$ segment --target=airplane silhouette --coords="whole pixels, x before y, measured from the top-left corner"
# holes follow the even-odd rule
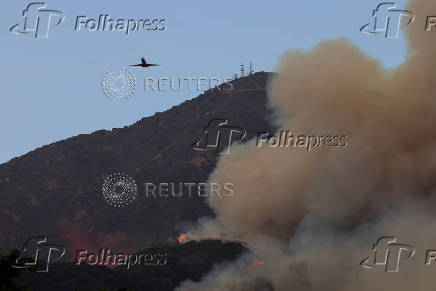
[[[161,66],[158,64],[150,64],[146,62],[145,57],[143,57],[141,58],[141,62],[140,64],[130,65],[131,66],[138,66],[146,68],[152,66]]]

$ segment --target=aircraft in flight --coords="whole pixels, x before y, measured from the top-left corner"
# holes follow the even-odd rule
[[[131,66],[138,66],[146,68],[152,66],[161,66],[158,64],[150,64],[146,62],[145,57],[143,57],[141,58],[141,62],[140,64],[130,65]]]

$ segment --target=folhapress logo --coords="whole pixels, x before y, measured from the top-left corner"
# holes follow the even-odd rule
[[[36,38],[48,38],[50,28],[58,25],[63,22],[65,16],[61,11],[49,9],[46,10],[47,4],[42,2],[35,2],[29,4],[22,14],[23,18],[21,22],[11,27],[10,31],[17,34],[28,34],[33,33]]]
[[[386,38],[398,38],[399,34],[399,30],[402,17],[406,17],[407,19],[406,25],[408,25],[415,20],[415,15],[411,11],[403,10],[396,9],[396,4],[393,2],[384,2],[379,4],[375,10],[373,10],[373,17],[371,22],[361,27],[360,31],[367,34],[375,34],[384,33]]]
[[[58,261],[63,257],[65,253],[65,249],[61,246],[56,244],[51,244],[47,242],[47,238],[44,236],[39,237],[30,237],[23,246],[22,251],[21,257],[16,260],[15,265],[12,265],[12,267],[21,269],[26,268],[36,268],[36,272],[48,272],[49,268],[49,264]],[[26,256],[30,254],[34,255],[32,257]]]
[[[143,31],[165,31],[167,28],[165,18],[148,17],[136,18],[115,18],[108,14],[100,14],[96,17],[89,17],[85,15],[76,16],[74,25],[72,29],[77,32],[123,32],[127,36],[134,32]],[[48,38],[49,31],[54,27],[59,25],[64,21],[65,17],[64,13],[58,10],[48,9],[46,2],[32,2],[24,9],[22,14],[23,18],[21,22],[14,25],[10,28],[10,31],[17,34],[34,34],[35,38]]]
[[[230,154],[230,147],[235,136],[237,137],[237,141],[241,141],[245,138],[246,134],[246,130],[241,128],[230,125],[227,120],[221,119],[214,119],[209,122],[208,126],[204,128],[203,138],[194,143],[191,147],[195,150],[202,151],[215,150],[217,154]]]
[[[360,263],[361,267],[369,269],[375,269],[378,267],[383,267],[386,272],[399,272],[399,265],[401,260],[405,260],[411,258],[415,254],[415,250],[412,246],[405,244],[401,244],[397,243],[397,239],[394,237],[380,237],[377,241],[373,246],[372,254],[367,258]]]

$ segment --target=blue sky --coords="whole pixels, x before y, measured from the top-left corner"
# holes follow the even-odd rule
[[[30,2],[18,0],[3,0],[0,12],[0,37],[1,41],[0,70],[1,93],[0,118],[0,164],[38,147],[79,134],[129,125],[142,118],[170,108],[196,96],[201,92],[160,92],[144,91],[143,82],[144,77],[229,77],[238,71],[241,63],[253,62],[255,71],[274,71],[279,57],[286,50],[298,48],[308,50],[323,39],[345,37],[388,67],[394,67],[404,61],[406,51],[404,37],[396,39],[386,39],[379,35],[372,36],[360,33],[358,28],[371,21],[371,14],[379,2],[364,0],[355,1],[337,0],[326,1],[260,0],[242,1],[147,1],[141,0],[129,1],[77,0],[73,1],[47,0],[47,8],[63,11],[65,21],[51,30],[47,39],[36,39],[31,35],[17,35],[9,31],[11,26],[22,21],[22,12]],[[137,63],[142,55],[150,61],[163,66],[150,69],[131,68],[138,78],[138,89],[134,96],[125,101],[113,101],[102,95],[100,83],[103,75],[108,68]],[[81,15],[96,19],[101,14],[108,14],[116,19],[164,18],[167,29],[163,31],[136,31],[127,36],[121,32],[104,32],[74,31],[76,16]],[[397,1],[398,7],[403,9],[405,1]]]

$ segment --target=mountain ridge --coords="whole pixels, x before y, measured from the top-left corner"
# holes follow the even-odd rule
[[[45,234],[50,241],[63,244],[69,248],[94,248],[109,247],[125,251],[130,251],[167,241],[177,235],[182,225],[193,223],[200,217],[214,215],[201,196],[187,199],[146,199],[140,190],[135,202],[123,208],[113,208],[104,201],[101,189],[105,177],[120,172],[132,177],[141,189],[145,182],[162,183],[205,182],[215,167],[219,155],[209,151],[193,151],[190,146],[202,137],[204,128],[212,119],[226,119],[233,125],[246,129],[248,141],[260,131],[271,131],[266,93],[267,84],[271,73],[261,72],[232,81],[235,90],[228,92],[212,89],[167,110],[141,119],[129,126],[107,130],[99,130],[89,134],[82,134],[47,145],[0,165],[0,216],[0,247],[5,248],[18,248],[29,236]]]

